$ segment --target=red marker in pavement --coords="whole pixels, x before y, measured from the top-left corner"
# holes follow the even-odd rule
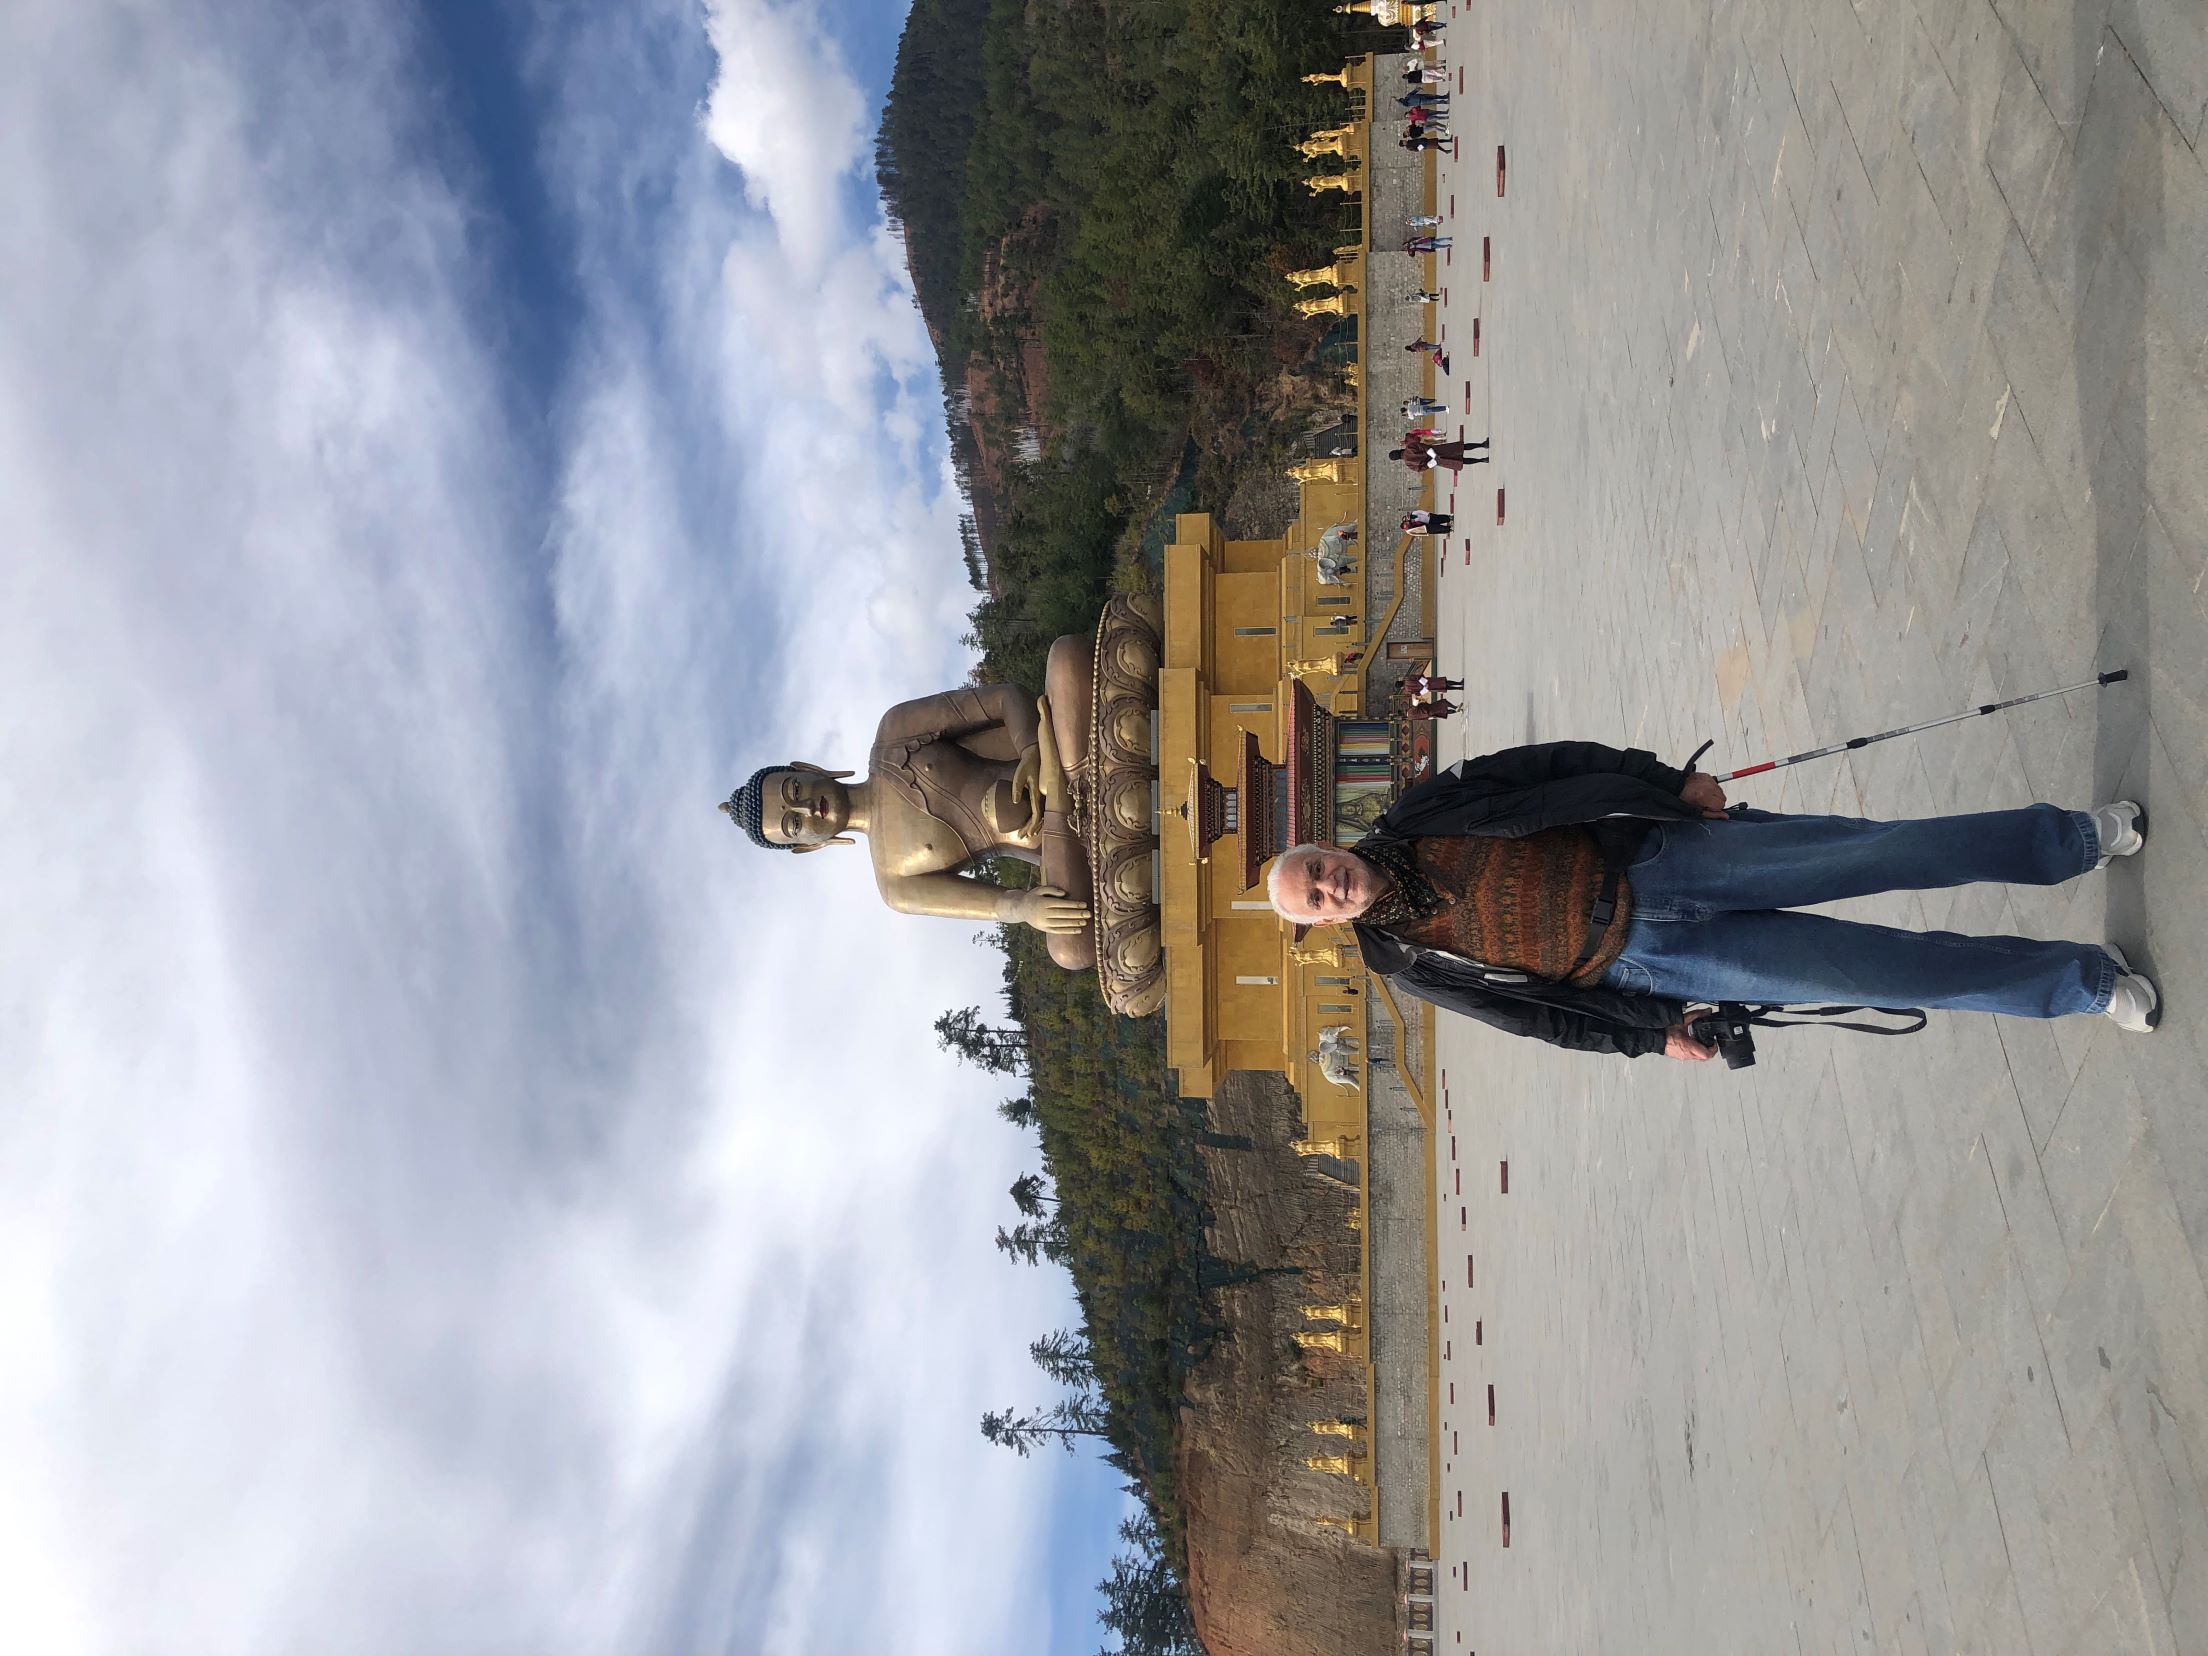
[[[1491,280],[1491,238],[1483,236],[1482,241],[1482,278],[1483,282]]]

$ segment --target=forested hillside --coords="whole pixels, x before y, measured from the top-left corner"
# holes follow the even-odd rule
[[[982,539],[991,579],[973,620],[990,669],[1034,683],[1050,637],[1086,628],[1125,554],[1129,523],[1150,508],[1192,437],[1202,466],[1213,471],[1265,450],[1273,434],[1252,417],[1280,399],[1277,383],[1304,362],[1323,329],[1294,315],[1280,272],[1327,259],[1355,219],[1338,197],[1311,198],[1293,141],[1345,111],[1337,89],[1302,85],[1301,74],[1340,65],[1348,21],[1307,0],[1142,0],[1028,5],[1022,0],[918,0],[907,23],[876,152],[884,198],[905,234],[922,310],[939,346],[956,450],[989,503]],[[1040,438],[1039,453],[1017,459],[1023,433]]]

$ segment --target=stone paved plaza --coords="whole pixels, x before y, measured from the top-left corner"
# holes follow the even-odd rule
[[[2135,794],[2154,816],[2147,854],[2066,888],[1901,895],[1852,908],[1888,923],[2118,939],[2165,987],[2160,1034],[1946,1015],[1914,1041],[1772,1034],[1755,1071],[1575,1056],[1444,1019],[1439,1167],[1443,1650],[1474,1653],[2208,1651],[2208,621],[2202,584],[2208,536],[2208,8],[2198,0],[1736,0],[1562,0],[1459,8],[1446,34],[1463,155],[1443,166],[1452,401],[1497,442],[1496,465],[1463,474],[1439,597],[1442,664],[1474,685],[1443,758],[1531,739],[1590,737],[1682,757],[1709,735],[1718,769],[2126,665],[2132,685],[1804,769],[1740,796],[1762,806],[1900,816]],[[1495,195],[1495,145],[1508,144],[1508,197]]]

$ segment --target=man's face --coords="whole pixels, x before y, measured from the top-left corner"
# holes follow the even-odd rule
[[[1277,889],[1277,905],[1285,917],[1306,925],[1351,920],[1363,914],[1385,891],[1387,884],[1376,868],[1351,852],[1327,846],[1299,855],[1290,864]]]
[[[834,837],[846,824],[849,814],[849,796],[842,782],[822,772],[786,769],[769,774],[763,785],[761,826],[766,838],[775,843],[797,845],[820,844]]]

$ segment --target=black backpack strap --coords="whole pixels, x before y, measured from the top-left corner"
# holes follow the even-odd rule
[[[1620,867],[1609,865],[1607,859],[1602,883],[1589,915],[1590,924],[1585,943],[1561,981],[1570,983],[1600,951],[1607,930],[1616,918],[1617,901],[1624,873]]]

